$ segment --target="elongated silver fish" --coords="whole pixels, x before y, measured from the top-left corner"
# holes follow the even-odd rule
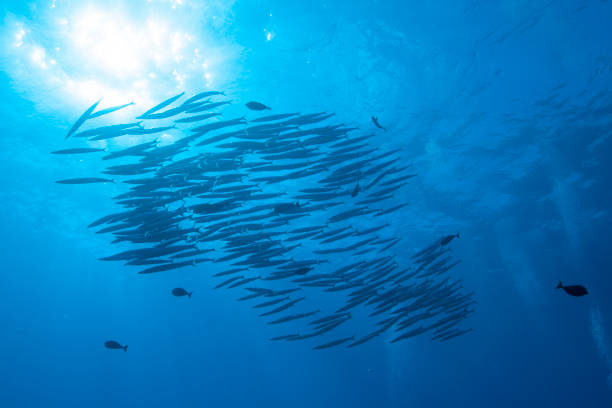
[[[178,99],[183,96],[185,92],[181,92],[181,93],[166,100],[156,105],[139,116],[137,119],[144,118],[148,115],[158,111],[168,106]]]
[[[75,148],[71,149],[68,149],[58,150],[50,153],[53,154],[80,154],[98,152],[102,152],[107,150],[104,148]]]
[[[90,118],[94,118],[109,114],[135,104],[134,102],[130,102],[130,103],[125,104],[107,108],[93,113],[88,117]]]
[[[81,184],[100,183],[104,183],[108,182],[115,183],[114,179],[110,179],[91,177],[87,177],[89,178],[79,178],[67,179],[56,181],[56,183],[61,184]]]
[[[67,139],[88,119],[89,119],[91,114],[95,109],[102,99],[99,99],[99,100],[90,106],[77,120],[73,125],[67,134],[65,138]]]

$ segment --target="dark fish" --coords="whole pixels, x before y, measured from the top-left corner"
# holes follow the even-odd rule
[[[166,100],[148,110],[138,117],[139,118],[143,118],[155,112],[160,110],[169,105],[184,95],[184,92],[181,93]]]
[[[200,121],[211,118],[216,116],[220,116],[223,114],[219,113],[209,113],[205,114],[179,119],[174,122],[179,123],[186,123]]]
[[[88,177],[90,178],[80,178],[68,179],[56,181],[56,183],[63,184],[79,184],[100,183],[104,183],[109,182],[114,183],[116,182],[112,179],[108,179],[92,177]]]
[[[193,292],[187,292],[185,289],[181,288],[175,288],[172,290],[172,294],[177,297],[179,297],[188,296],[190,299]]]
[[[446,336],[441,338],[440,341],[447,341],[451,339],[469,332],[473,330],[472,328],[467,328],[469,329],[462,330],[458,330],[454,332],[450,333]]]
[[[126,352],[128,347],[127,345],[123,346],[119,343],[115,341],[111,340],[104,342],[104,346],[109,349],[123,349],[124,352]]]
[[[70,137],[90,116],[102,99],[100,99],[89,107],[77,120],[71,128],[65,137],[66,139]]]
[[[99,127],[82,131],[73,135],[73,137],[82,138],[88,137],[91,140],[101,140],[120,136],[126,134],[125,131],[130,128],[136,127],[140,127],[142,121],[129,123],[113,125]]]
[[[65,149],[52,152],[50,153],[53,154],[76,154],[89,153],[105,151],[107,150],[104,148],[74,148],[72,149]]]
[[[572,296],[578,297],[583,296],[588,294],[588,292],[586,288],[582,285],[569,285],[563,286],[561,281],[560,280],[557,286],[557,289],[561,288],[562,289],[568,294]]]
[[[199,100],[210,96],[221,95],[225,96],[225,92],[215,91],[207,91],[195,95],[184,102],[183,105],[188,105]]]
[[[258,111],[267,110],[271,110],[271,108],[265,105],[258,102],[252,101],[247,103],[246,102],[246,107],[252,110]]]
[[[346,347],[354,347],[361,344],[365,343],[371,340],[375,337],[379,335],[378,331],[371,333],[359,339],[355,340],[350,344]]]
[[[263,122],[274,121],[287,118],[289,117],[298,115],[300,113],[289,113],[287,114],[282,114],[266,116],[251,120],[250,122]]]
[[[380,124],[377,117],[373,116],[372,115],[371,119],[375,126],[385,131],[387,129],[382,126]]]
[[[91,114],[88,118],[94,118],[108,114],[122,109],[129,106],[134,105],[134,101],[129,103],[117,106],[107,108]]]
[[[269,340],[273,341],[284,340],[292,339],[293,338],[301,336],[298,334],[288,334],[290,335],[286,335],[270,338]]]
[[[333,347],[355,339],[355,336],[339,339],[313,347],[313,349],[318,350]]]
[[[359,181],[354,188],[351,194],[352,197],[356,197],[358,194],[360,190]]]
[[[440,245],[443,246],[447,245],[448,244],[455,238],[460,238],[460,233],[455,234],[457,235],[450,235],[443,237],[440,241]]]

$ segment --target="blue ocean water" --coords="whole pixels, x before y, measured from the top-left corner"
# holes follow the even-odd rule
[[[610,23],[612,7],[609,1],[356,1],[352,2],[308,1],[13,1],[1,3],[0,222],[2,229],[0,289],[1,328],[0,407],[337,406],[612,407],[612,311],[609,244],[611,192],[612,58]],[[273,107],[272,113],[335,111],[334,121],[376,135],[370,142],[381,149],[401,149],[401,161],[419,174],[386,205],[410,204],[386,217],[391,233],[403,240],[393,248],[399,258],[409,256],[442,236],[460,231],[462,237],[452,242],[452,256],[463,261],[448,273],[475,295],[474,311],[461,325],[474,331],[442,343],[423,335],[389,345],[391,337],[381,336],[357,348],[336,347],[315,352],[312,342],[272,342],[267,339],[286,333],[266,323],[232,290],[213,290],[218,267],[212,264],[142,276],[133,268],[97,259],[118,252],[110,238],[86,227],[95,219],[119,210],[110,198],[120,193],[112,183],[77,186],[56,185],[57,180],[95,175],[101,169],[99,157],[49,155],[49,151],[80,146],[65,140],[67,130],[88,106],[102,97],[105,107],[134,101],[139,112],[181,92],[222,91],[232,100],[227,119],[247,113],[243,104],[254,99]],[[575,299],[555,288],[558,281],[586,285],[590,295]],[[110,338],[129,344],[129,352],[105,349],[103,343]],[[179,286],[195,291],[191,299],[172,297],[170,289]],[[123,123],[134,118],[120,110],[111,123]],[[134,138],[107,147],[112,150],[138,142]],[[375,128],[370,116],[376,116],[387,131]],[[324,305],[330,295],[308,300]],[[354,317],[356,326],[368,324]]]

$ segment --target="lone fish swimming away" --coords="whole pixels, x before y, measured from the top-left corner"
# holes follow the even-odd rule
[[[557,286],[557,289],[562,289],[568,294],[572,296],[579,297],[589,294],[586,288],[582,285],[568,285],[564,286],[560,280]]]
[[[113,340],[109,340],[104,343],[104,346],[108,349],[123,349],[124,352],[126,352],[128,347],[127,345],[123,346],[119,343]]]
[[[185,289],[181,288],[175,288],[172,290],[172,294],[177,297],[189,296],[187,297],[190,298],[193,292],[187,292]]]
[[[381,125],[380,124],[377,117],[373,116],[372,115],[371,119],[374,124],[376,127],[381,129],[386,132],[387,130],[386,128]]]
[[[267,110],[271,110],[271,108],[261,103],[253,101],[246,103],[246,107],[250,109],[251,110],[260,111]]]

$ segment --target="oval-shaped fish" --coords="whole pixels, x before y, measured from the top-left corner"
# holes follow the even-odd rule
[[[562,289],[568,294],[575,297],[580,297],[588,294],[588,292],[586,288],[582,285],[566,285],[564,286],[560,280],[557,286],[557,289]]]
[[[246,103],[246,107],[252,110],[256,111],[271,110],[271,108],[261,103],[253,101],[249,101],[251,102]]]
[[[193,292],[188,292],[183,288],[175,288],[172,290],[172,294],[177,297],[181,297],[186,296],[190,299]]]
[[[124,352],[126,352],[128,347],[127,345],[123,346],[119,343],[113,340],[109,340],[105,342],[104,345],[107,349],[123,349]]]

